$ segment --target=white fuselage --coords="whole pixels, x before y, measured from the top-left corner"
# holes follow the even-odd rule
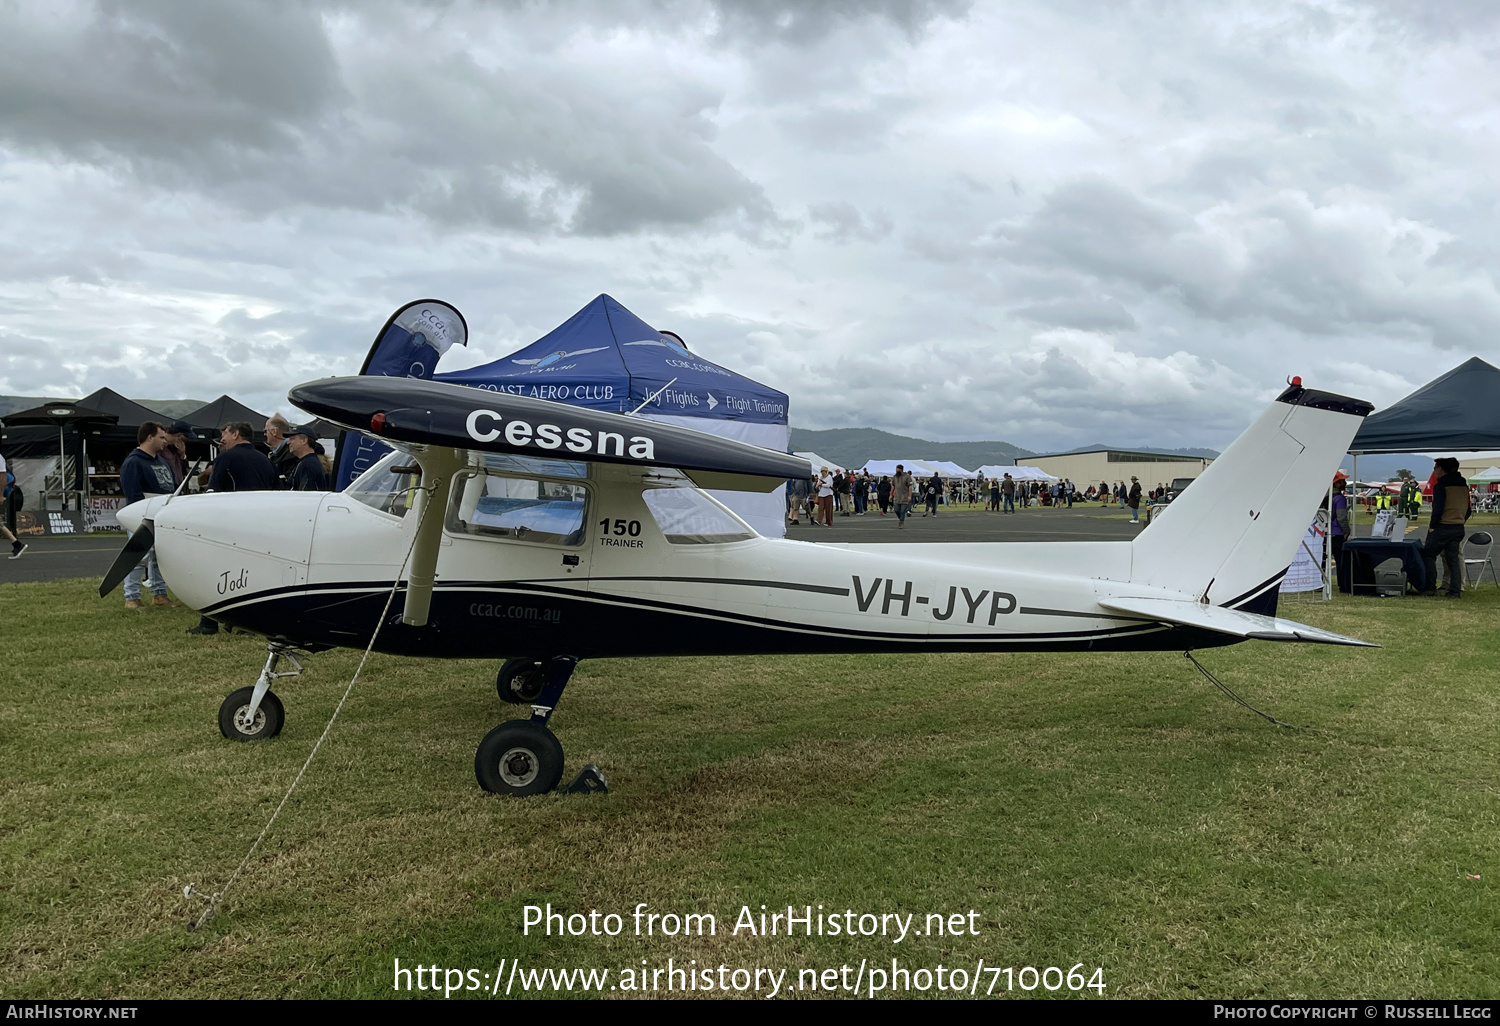
[[[1107,582],[1109,594],[1145,593],[1129,585],[1131,545],[1123,542],[1024,544],[818,544],[753,536],[731,541],[668,540],[642,496],[662,481],[654,471],[595,464],[588,469],[582,534],[565,542],[473,535],[445,528],[439,553],[430,624],[418,629],[388,622],[376,647],[394,651],[450,656],[679,654],[692,652],[889,650],[926,646],[960,649],[1135,646],[1170,627],[1099,608],[1095,589]],[[416,516],[385,513],[341,493],[246,493],[183,497],[154,513],[157,552],[165,578],[182,601],[227,623],[312,646],[367,643],[410,549]]]

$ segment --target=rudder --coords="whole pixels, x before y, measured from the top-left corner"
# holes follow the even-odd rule
[[[1131,582],[1181,592],[1201,602],[1264,613],[1273,611],[1278,586],[1363,418],[1374,409],[1369,402],[1305,388],[1293,384],[1133,541]]]

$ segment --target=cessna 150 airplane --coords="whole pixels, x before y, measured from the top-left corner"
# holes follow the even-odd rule
[[[547,724],[579,659],[616,656],[901,651],[1183,650],[1255,639],[1361,645],[1359,641],[1274,617],[1278,585],[1370,403],[1292,385],[1169,507],[1130,542],[832,545],[761,537],[702,488],[770,491],[809,469],[794,457],[660,422],[421,379],[365,376],[327,379],[295,387],[288,398],[308,413],[379,438],[395,450],[339,493],[265,492],[151,498],[119,513],[134,535],[100,591],[111,589],[154,540],[162,572],[183,602],[227,625],[266,636],[271,650],[258,682],[227,697],[218,718],[224,736],[244,741],[274,737],[285,713],[270,685],[284,656],[346,645],[417,657],[508,657],[496,680],[501,699],[531,707],[531,717],[500,724],[479,743],[474,770],[483,789],[527,796],[553,790],[564,771],[562,748]]]

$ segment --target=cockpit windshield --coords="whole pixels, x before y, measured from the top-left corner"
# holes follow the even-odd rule
[[[396,473],[393,468],[416,468],[416,459],[399,452],[391,452],[357,477],[345,489],[343,494],[383,513],[403,517],[413,504],[416,486],[421,482],[418,473]]]

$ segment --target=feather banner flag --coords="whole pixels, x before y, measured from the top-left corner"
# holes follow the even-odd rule
[[[437,300],[426,299],[406,304],[395,311],[378,334],[360,370],[361,375],[407,377],[431,379],[439,359],[451,346],[467,344],[467,324],[461,313],[451,305]],[[341,491],[391,449],[367,434],[344,432],[339,439],[335,489]]]

